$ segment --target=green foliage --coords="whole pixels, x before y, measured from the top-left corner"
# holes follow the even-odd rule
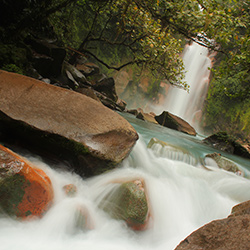
[[[48,35],[51,30],[57,35],[59,45],[75,49],[86,56],[91,61],[103,65],[102,71],[109,74],[114,70],[119,70],[125,66],[134,69],[133,81],[139,83],[140,77],[148,77],[150,81],[147,94],[149,98],[154,98],[160,89],[160,81],[188,89],[183,77],[184,72],[181,54],[184,43],[191,40],[218,52],[215,64],[213,68],[213,81],[209,90],[206,108],[207,118],[207,124],[221,126],[226,123],[232,123],[236,130],[248,131],[249,125],[250,67],[250,1],[234,0],[225,1],[221,0],[143,0],[132,1],[128,0],[49,0],[42,1],[32,0],[20,1],[16,0],[4,1],[0,11],[0,40],[8,44],[0,44],[0,66],[13,71],[19,70],[12,65],[15,65],[21,69],[25,67],[23,57],[27,58],[24,52],[16,46],[10,45],[12,40],[18,41],[30,34],[44,34]],[[69,53],[68,58],[73,59],[73,53]]]
[[[23,70],[14,64],[5,64],[7,65],[2,65],[4,66],[0,69],[10,72],[12,72],[20,74],[24,74]]]

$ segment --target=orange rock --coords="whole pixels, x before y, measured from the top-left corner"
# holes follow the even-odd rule
[[[10,150],[1,145],[0,146],[0,206],[6,213],[11,215],[15,215],[19,217],[25,218],[29,216],[41,216],[48,209],[51,204],[53,200],[54,195],[52,185],[50,180],[48,176],[40,169],[33,167],[22,158]]]

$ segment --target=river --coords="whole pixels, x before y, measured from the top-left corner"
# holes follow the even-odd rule
[[[159,250],[172,250],[189,234],[203,225],[213,220],[227,217],[230,213],[232,207],[239,203],[250,199],[250,186],[249,173],[250,161],[245,159],[228,154],[222,154],[238,164],[246,174],[245,178],[229,172],[206,165],[211,171],[206,170],[199,162],[201,158],[215,150],[201,143],[202,136],[193,137],[161,126],[142,121],[128,114],[122,115],[133,125],[139,134],[139,139],[129,156],[117,169],[96,177],[84,179],[73,173],[64,170],[54,169],[43,162],[39,157],[32,155],[24,155],[31,162],[45,171],[51,179],[55,193],[55,201],[51,209],[40,219],[25,221],[18,221],[1,216],[0,221],[0,250],[78,250],[82,249],[91,250]],[[150,203],[151,219],[149,228],[141,232],[132,231],[123,222],[112,219],[97,207],[103,198],[113,188],[116,180],[130,179],[131,178],[143,178],[146,185]],[[191,152],[194,157],[194,161],[188,161],[182,157],[172,159],[161,150],[147,148],[148,143],[153,136],[161,140],[181,147]],[[75,217],[80,206],[88,210],[89,218],[87,222],[89,229],[83,230],[78,230],[75,223]],[[73,197],[68,197],[64,194],[62,186],[73,183],[77,186],[77,195]]]

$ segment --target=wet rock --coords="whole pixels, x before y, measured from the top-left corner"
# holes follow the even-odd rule
[[[159,123],[155,120],[155,115],[154,115],[151,113],[145,113],[142,111],[140,111],[136,116],[136,118],[146,121],[157,124]]]
[[[52,203],[54,195],[52,185],[50,180],[48,176],[41,170],[32,166],[27,162],[16,154],[10,150],[0,145],[0,208],[6,213],[10,215],[25,218],[31,216],[42,216],[49,208]]]
[[[77,92],[85,95],[99,102],[101,102],[99,98],[98,99],[98,95],[95,90],[94,90],[90,88],[79,88],[75,91]]]
[[[126,109],[127,103],[123,100],[119,98],[118,99],[116,103],[117,110],[122,111],[124,111]]]
[[[240,204],[236,206],[232,209],[232,214],[227,218],[220,220],[216,220],[211,222],[207,224],[195,231],[185,239],[177,246],[175,250],[197,250],[201,249],[216,250],[222,250],[249,249],[250,243],[249,235],[250,233],[250,205],[249,201]]]
[[[109,194],[103,201],[101,207],[112,217],[119,220],[124,220],[131,229],[136,230],[143,230],[147,227],[149,216],[149,209],[146,191],[145,190],[145,185],[143,180],[139,179],[127,182],[118,185],[117,189]]]
[[[70,184],[63,186],[63,189],[66,195],[70,197],[72,197],[76,195],[77,191],[77,187],[73,184]]]
[[[94,224],[92,219],[88,210],[85,206],[81,206],[79,205],[77,209],[74,217],[75,223],[75,225],[76,229],[84,231],[86,230],[90,230],[94,228]]]
[[[206,225],[194,232],[184,240],[177,246],[175,250],[198,250],[202,249],[215,250],[222,250],[249,249],[250,241],[249,237],[250,231],[250,215],[241,215],[239,216],[233,217],[221,220],[217,220],[210,223]]]
[[[3,71],[0,71],[0,122],[1,140],[19,144],[45,157],[51,157],[60,161],[66,161],[69,166],[73,167],[78,174],[88,176],[99,174],[113,168],[124,159],[128,155],[138,138],[138,135],[135,130],[123,117],[88,97],[72,91],[46,84],[40,81],[20,75]]]
[[[244,147],[233,138],[230,136],[225,132],[219,132],[217,133],[212,135],[204,139],[203,142],[217,149],[246,158],[250,158],[250,154],[246,148]]]
[[[220,154],[215,152],[216,153],[208,154],[205,157],[205,162],[208,166],[210,164],[209,159],[210,159],[214,160],[218,167],[230,172],[236,173],[237,175],[244,176],[244,173],[242,169],[235,163],[229,159],[228,159],[224,157]]]
[[[136,116],[138,115],[140,111],[137,109],[131,109],[126,111],[128,112],[126,113],[129,113]]]
[[[155,116],[156,121],[161,125],[178,131],[186,133],[190,135],[196,135],[196,132],[194,128],[188,123],[179,117],[172,114],[166,111],[163,111],[159,116]]]
[[[173,160],[185,162],[191,165],[196,166],[198,163],[198,161],[194,155],[186,149],[182,148],[178,146],[167,143],[156,138],[152,138],[149,142],[147,146],[148,148],[152,149],[154,153],[158,156],[167,158]]]
[[[250,200],[240,203],[232,208],[231,215],[230,213],[229,217],[234,216],[249,214],[250,216]]]

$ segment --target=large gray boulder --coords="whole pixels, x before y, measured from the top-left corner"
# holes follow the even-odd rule
[[[78,173],[85,176],[89,176],[101,173],[112,168],[123,160],[129,153],[138,138],[138,135],[132,126],[122,117],[115,112],[107,108],[100,103],[84,95],[75,92],[51,85],[42,82],[31,78],[16,74],[3,71],[0,71],[0,140],[9,142],[10,143],[17,142],[27,147],[31,150],[35,150],[67,162],[76,169]]]

